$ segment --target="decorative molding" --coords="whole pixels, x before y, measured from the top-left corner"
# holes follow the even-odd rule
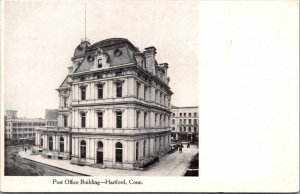
[[[125,82],[125,79],[115,78],[114,80],[113,78],[113,83],[117,84],[115,83],[121,83]]]
[[[81,88],[85,88],[89,85],[85,83],[81,83],[80,85],[79,83],[79,87]]]

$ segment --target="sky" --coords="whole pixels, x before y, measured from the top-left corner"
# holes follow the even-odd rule
[[[4,79],[5,109],[14,109],[18,111],[18,116],[35,117],[44,117],[46,107],[50,109],[58,107],[58,96],[57,89],[68,73],[67,67],[71,65],[71,58],[76,47],[84,36],[84,1],[7,1],[5,5],[5,38]],[[198,30],[197,26],[198,16],[197,1],[190,1],[186,3],[182,1],[137,1],[87,1],[86,29],[87,37],[93,43],[109,38],[116,37],[126,38],[141,50],[150,46],[155,46],[157,50],[156,56],[158,63],[169,63],[168,74],[170,78],[170,86],[174,94],[172,98],[172,104],[178,106],[198,106]]]

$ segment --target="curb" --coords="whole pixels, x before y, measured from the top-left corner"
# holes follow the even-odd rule
[[[86,174],[80,173],[73,171],[62,168],[52,165],[46,164],[41,162],[37,162],[37,161],[31,159],[25,158],[19,155],[22,159],[28,160],[31,161],[45,165],[46,165],[57,168],[63,170],[74,173],[76,173],[83,176],[90,176],[92,175],[88,175]]]

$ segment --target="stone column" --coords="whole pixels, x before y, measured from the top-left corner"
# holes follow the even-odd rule
[[[122,128],[128,128],[128,108],[125,108],[125,109],[122,116],[123,123],[122,124]]]
[[[134,128],[134,111],[136,111],[132,108],[129,108],[127,109],[128,113],[127,117],[128,115],[128,128]]]
[[[127,97],[128,95],[128,85],[127,81],[128,83],[128,78],[126,78],[122,86],[123,88],[122,87],[123,91],[122,92],[124,97]]]
[[[86,140],[85,138],[86,144],[86,158],[90,158],[90,140],[88,137]]]
[[[149,143],[150,147],[149,145],[150,149],[149,152],[150,150],[150,155],[154,155],[155,151],[155,143],[154,138],[151,137],[149,140],[150,140]]]
[[[91,94],[90,98],[91,100],[95,100],[96,99],[95,94],[96,86],[95,88],[95,84],[93,81],[90,85]]]
[[[133,96],[135,95],[135,91],[134,93],[135,89],[134,85],[135,86],[134,82],[134,78],[130,77],[129,79],[128,77],[128,84],[127,85],[129,90],[129,94],[128,95],[132,97]]]
[[[135,151],[134,147],[135,149],[134,141],[133,140],[129,140],[128,143],[129,148],[128,151],[128,156],[127,154],[128,158],[129,163],[130,162],[134,162],[135,160],[134,155],[135,157]]]
[[[108,128],[108,122],[107,124],[108,118],[108,109],[106,109],[103,113],[103,128]]]
[[[72,153],[71,153],[74,157],[75,153],[75,138],[73,136],[71,142],[72,140]]]

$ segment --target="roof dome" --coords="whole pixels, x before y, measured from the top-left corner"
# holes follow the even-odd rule
[[[85,54],[87,49],[90,45],[91,44],[87,41],[82,41],[76,48],[74,52],[74,56],[73,57],[75,58],[81,56]]]

